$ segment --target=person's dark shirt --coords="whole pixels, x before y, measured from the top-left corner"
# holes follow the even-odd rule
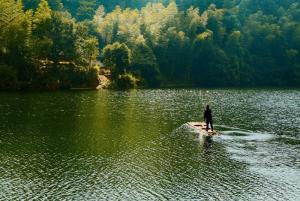
[[[212,112],[209,108],[208,110],[205,110],[204,113],[204,118],[207,122],[208,121],[212,120]]]

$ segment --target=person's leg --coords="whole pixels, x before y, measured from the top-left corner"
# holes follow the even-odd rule
[[[213,132],[213,122],[214,121],[210,120],[211,129]]]
[[[209,129],[209,121],[206,121],[206,131],[210,130]]]

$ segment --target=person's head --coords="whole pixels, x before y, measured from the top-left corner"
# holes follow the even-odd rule
[[[206,108],[206,110],[209,110],[209,105],[207,105]]]

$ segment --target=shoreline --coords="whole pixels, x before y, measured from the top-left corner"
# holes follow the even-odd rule
[[[3,93],[39,93],[58,92],[74,92],[95,91],[100,91],[104,90],[113,91],[122,91],[127,92],[125,91],[140,90],[181,90],[179,89],[186,90],[285,90],[300,90],[300,87],[201,87],[181,86],[161,86],[163,87],[153,88],[136,88],[124,90],[109,88],[102,88],[82,87],[76,87],[68,89],[48,90],[35,89],[21,90],[0,90],[0,94]]]

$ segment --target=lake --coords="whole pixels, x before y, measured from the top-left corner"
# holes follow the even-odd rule
[[[207,90],[201,89],[162,89],[160,90],[135,90],[126,92],[105,90],[101,91],[33,93],[0,93],[0,200],[38,199],[63,200],[118,200],[176,200],[180,199],[215,200],[300,200],[300,90],[250,89]],[[206,104],[210,105],[213,112],[215,128],[223,134],[214,138],[214,142],[209,148],[205,148],[202,141],[195,137],[195,131],[187,126],[185,122],[202,120],[202,112]]]

